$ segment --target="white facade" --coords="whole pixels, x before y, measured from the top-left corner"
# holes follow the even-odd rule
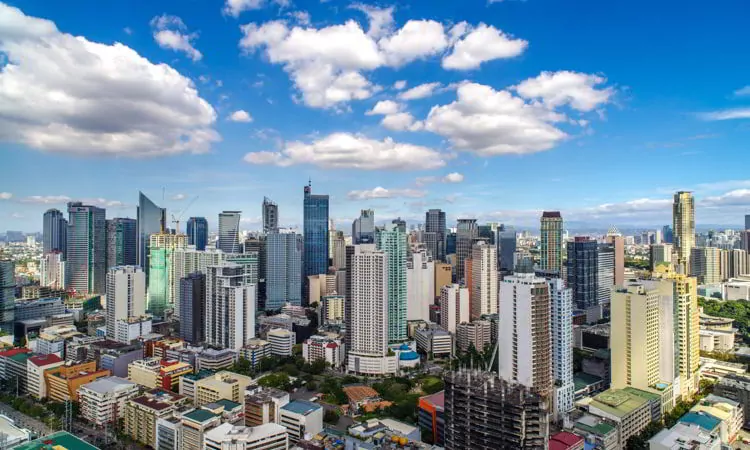
[[[66,265],[61,252],[51,252],[42,256],[40,262],[40,285],[54,289],[64,289],[67,287],[66,282]]]
[[[268,331],[266,339],[270,344],[270,353],[279,356],[291,356],[296,339],[296,335],[294,332],[280,328],[276,328]]]
[[[721,439],[717,435],[707,432],[697,425],[693,424],[678,423],[670,429],[663,429],[652,438],[648,442],[650,450],[672,450],[689,448],[695,450],[721,450]],[[684,447],[689,444],[691,447]]]
[[[222,251],[218,249],[207,249],[203,251],[196,250],[193,246],[175,248],[172,253],[172,263],[173,277],[169,280],[171,284],[170,291],[175,293],[176,299],[179,294],[179,284],[180,280],[192,273],[199,272],[206,274],[209,266],[218,266],[223,264],[226,259],[226,254]],[[179,313],[179,300],[174,303],[174,311],[177,316]]]
[[[423,248],[419,249],[413,249],[411,256],[407,261],[407,269],[406,273],[407,287],[407,320],[420,320],[429,321],[429,307],[434,304],[435,298],[435,269],[433,260],[426,249]]]
[[[439,304],[441,312],[440,318],[441,322],[440,324],[443,329],[452,333],[456,333],[457,326],[462,323],[470,321],[470,305],[469,290],[456,284],[444,286],[441,289]]]
[[[244,284],[244,267],[238,264],[228,263],[221,266],[211,266],[207,268],[206,286],[205,333],[206,343],[221,348],[229,348],[237,351],[255,336],[256,284]]]
[[[320,405],[301,400],[288,403],[280,408],[278,423],[286,428],[289,439],[290,446],[303,439],[308,439],[323,430],[323,417],[324,413],[323,409]]]
[[[98,426],[102,426],[107,423],[117,423],[118,419],[124,417],[126,401],[138,395],[140,385],[118,377],[105,377],[90,383],[82,385],[79,389],[79,395],[81,416],[90,423]]]
[[[343,365],[345,358],[344,346],[340,339],[336,339],[321,335],[314,335],[302,343],[302,355],[306,362],[311,363],[317,360],[324,359],[332,368],[338,368]]]
[[[746,277],[743,277],[739,279],[731,279],[727,282],[723,284],[723,300],[741,300],[750,301],[750,279]]]
[[[280,425],[273,423],[269,423],[254,427],[236,426],[229,423],[225,423],[206,432],[203,437],[203,448],[207,450],[288,450],[288,440],[287,429]]]
[[[351,348],[347,350],[348,354],[347,371],[365,374],[375,374],[396,373],[397,363],[395,357],[388,357],[388,258],[385,252],[378,250],[371,244],[354,245],[354,252],[351,256],[351,289],[350,309],[352,314],[347,325],[347,330],[351,330]]]
[[[118,320],[116,324],[115,339],[116,341],[128,344],[142,336],[152,333],[152,321],[151,316],[146,315],[142,316],[135,316],[124,319]]]
[[[42,399],[46,398],[46,382],[44,376],[46,370],[55,368],[63,365],[64,361],[58,356],[54,354],[49,355],[35,356],[27,359],[27,390],[30,396],[36,399]]]
[[[571,289],[565,287],[565,283],[560,279],[549,280],[549,286],[552,309],[551,321],[553,374],[555,381],[554,416],[557,420],[561,420],[573,409],[575,389],[573,377],[573,341],[572,318],[573,305]]]
[[[107,338],[116,339],[117,322],[133,316],[144,316],[146,307],[146,279],[145,274],[139,266],[121,266],[110,268],[107,273],[106,282],[106,320]]]
[[[486,243],[487,242],[480,241],[472,247],[471,267],[472,271],[471,278],[471,319],[477,319],[486,314],[496,314],[498,311],[498,283],[497,260],[497,248]]]
[[[736,330],[710,330],[700,329],[699,334],[700,350],[708,352],[731,352],[734,348],[735,334]]]

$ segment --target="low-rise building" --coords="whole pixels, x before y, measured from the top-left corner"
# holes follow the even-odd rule
[[[115,334],[114,339],[119,342],[129,344],[141,337],[152,333],[153,327],[152,317],[149,315],[144,315],[142,316],[133,316],[117,320],[115,326]]]
[[[55,354],[49,354],[47,355],[38,355],[28,358],[27,363],[27,390],[30,396],[39,400],[47,398],[47,391],[44,372],[48,370],[64,365],[64,360]]]
[[[189,364],[183,362],[163,360],[159,369],[159,373],[157,379],[157,386],[175,392],[179,391],[179,379],[183,376],[193,373],[193,367]]]
[[[212,376],[215,372],[206,370],[202,370],[195,373],[183,375],[179,380],[179,385],[178,392],[180,395],[184,395],[193,400],[194,403],[195,399],[195,387],[197,382],[207,377]]]
[[[750,424],[750,377],[745,375],[733,374],[729,374],[719,379],[718,383],[714,387],[714,394],[721,397],[733,400],[743,406],[744,424]]]
[[[295,344],[295,332],[280,328],[275,328],[268,331],[266,338],[270,344],[270,353],[279,356],[291,356],[294,344]]]
[[[306,439],[311,436],[323,431],[323,408],[318,404],[302,400],[296,400],[285,405],[280,408],[280,418],[278,423],[287,429],[290,445],[295,444],[300,440]]]
[[[663,429],[648,441],[650,450],[670,450],[681,449],[702,450],[721,450],[721,441],[718,435],[709,433],[703,430],[700,426],[681,423],[677,423],[670,429]]]
[[[311,363],[318,360],[324,360],[330,366],[334,368],[339,368],[344,364],[345,358],[344,345],[340,339],[323,335],[313,335],[302,343],[302,354],[306,362]]]
[[[135,440],[141,443],[152,447],[156,447],[156,422],[158,418],[164,418],[173,415],[178,409],[190,400],[186,397],[161,389],[153,389],[142,395],[131,399],[126,402],[124,428],[125,433]]]
[[[134,361],[144,358],[143,347],[139,344],[125,344],[111,340],[105,340],[96,342],[90,344],[90,349],[93,354],[93,358],[99,361],[99,368],[109,370],[115,376],[127,379],[129,371],[129,364]]]
[[[29,349],[25,348],[15,348],[0,352],[0,378],[4,383],[8,383],[12,386],[15,386],[15,390],[20,394],[27,392],[27,360],[33,355]]]
[[[69,400],[74,402],[78,402],[78,391],[81,386],[92,382],[98,379],[110,376],[110,372],[106,369],[102,370],[97,370],[95,361],[91,361],[79,363],[75,363],[68,361],[62,365],[52,369],[46,370],[44,374],[48,397],[51,401],[62,402]]]
[[[183,450],[202,450],[205,432],[221,425],[221,416],[205,409],[199,408],[181,414],[181,431],[180,448]]]
[[[550,436],[548,447],[549,450],[584,450],[584,438],[573,433],[562,431]]]
[[[698,402],[691,410],[693,412],[707,414],[712,416],[720,420],[719,431],[721,441],[726,444],[732,443],[736,440],[737,436],[745,421],[743,407],[736,401],[723,397],[714,394],[710,394]]]
[[[255,427],[235,426],[229,424],[223,424],[205,433],[204,438],[204,449],[209,450],[284,450],[288,449],[288,440],[287,429],[283,426],[273,423],[269,423]]]
[[[60,431],[39,438],[35,440],[13,447],[16,450],[45,450],[49,449],[60,450],[98,450],[98,448],[79,438],[65,431]]]
[[[195,381],[195,387],[193,401],[196,406],[200,406],[223,399],[230,400],[238,403],[243,402],[245,389],[252,384],[252,378],[227,371],[222,371]]]
[[[611,389],[597,395],[589,404],[589,413],[593,414],[608,420],[616,424],[618,431],[618,439],[620,443],[626,442],[630,437],[639,433],[652,421],[652,413],[651,402],[645,398],[628,392],[624,390]]]
[[[420,329],[415,331],[415,338],[418,350],[427,355],[433,357],[451,357],[453,348],[453,336],[448,332],[437,327]]]
[[[82,385],[79,389],[80,413],[83,418],[93,425],[101,427],[108,423],[115,423],[124,416],[126,402],[139,394],[139,385],[122,378],[112,376],[99,379],[93,382]]]
[[[348,399],[348,413],[352,415],[357,415],[374,411],[386,408],[393,403],[381,399],[380,394],[371,387],[366,385],[354,384],[356,385],[347,385],[342,388]]]
[[[196,370],[210,370],[215,371],[229,368],[237,362],[238,358],[238,353],[231,349],[215,349],[209,348],[201,351],[195,358],[195,366]]]
[[[573,431],[577,434],[583,436],[587,444],[594,448],[604,450],[615,450],[621,448],[619,443],[618,430],[613,424],[600,417],[589,415],[585,415],[574,422]]]
[[[288,393],[275,388],[265,387],[259,387],[254,389],[247,391],[245,397],[245,426],[252,427],[262,425],[268,423],[278,423],[280,415],[280,408],[289,403],[290,397]]]
[[[461,351],[467,351],[472,346],[481,352],[487,345],[491,345],[492,327],[490,322],[486,320],[478,320],[471,322],[464,322],[456,326],[457,344]]]
[[[36,353],[44,355],[49,354],[55,354],[61,358],[66,359],[65,351],[66,343],[67,342],[78,336],[83,336],[83,334],[77,331],[76,327],[72,325],[58,325],[42,329],[36,340]]]
[[[193,368],[189,364],[177,361],[163,360],[156,357],[153,357],[131,362],[128,366],[128,379],[147,388],[155,388],[159,387],[168,390],[177,391],[179,387],[179,378],[193,372]]]
[[[2,441],[0,441],[0,448],[11,448],[29,441],[31,436],[30,431],[19,427],[10,417],[0,414],[0,437],[2,437]]]
[[[330,295],[322,297],[321,314],[323,324],[338,324],[343,322],[344,318],[344,295]]]
[[[240,356],[249,361],[252,367],[256,367],[260,360],[271,355],[271,343],[265,340],[257,338],[249,339],[247,344],[240,349]]]
[[[700,350],[706,352],[729,352],[734,349],[735,339],[735,334],[736,330],[726,331],[702,329],[699,332],[699,336]]]
[[[424,430],[430,430],[433,443],[439,446],[443,446],[445,442],[445,422],[444,411],[445,395],[444,390],[434,394],[420,397],[418,405],[418,425]]]

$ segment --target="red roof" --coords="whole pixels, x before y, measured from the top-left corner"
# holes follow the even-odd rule
[[[577,435],[572,433],[566,432],[560,432],[550,437],[548,449],[551,450],[566,450],[578,446],[580,446],[583,441],[583,437]]]
[[[64,361],[60,357],[55,354],[50,354],[46,355],[39,355],[29,358],[30,362],[39,367],[52,364],[58,363]]]
[[[331,342],[326,345],[327,348],[336,348],[339,346],[336,343],[332,342]]]
[[[0,352],[0,356],[3,357],[10,357],[23,353],[28,353],[31,351],[27,348],[14,348],[12,349]]]

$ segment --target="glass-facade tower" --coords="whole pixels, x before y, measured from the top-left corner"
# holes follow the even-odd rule
[[[304,251],[304,276],[303,281],[305,287],[303,297],[306,303],[308,297],[307,292],[307,277],[311,275],[324,274],[328,271],[328,255],[329,195],[313,195],[310,183],[304,189],[303,216]]]
[[[406,234],[401,231],[398,226],[391,225],[386,228],[376,230],[376,245],[378,250],[382,250],[387,256],[388,276],[388,340],[392,343],[406,340],[407,336],[406,318],[407,314],[407,286],[406,279],[407,257],[407,243]]]
[[[66,269],[69,275],[68,286],[80,293],[104,293],[106,284],[106,228],[105,209],[83,204],[79,202],[72,202],[68,204],[69,221],[68,219],[67,248],[68,253]]]
[[[43,214],[43,254],[47,254],[54,251],[61,251],[64,261],[67,253],[67,222],[62,212],[56,209],[50,209]]]
[[[150,235],[164,231],[166,227],[166,209],[159,207],[141,192],[139,192],[139,201],[137,211],[138,242],[137,255],[137,264],[141,266],[148,276],[149,267],[148,260],[148,247]]]
[[[219,214],[219,233],[217,247],[218,248],[226,253],[241,253],[239,238],[240,211],[224,211]]]
[[[287,302],[296,305],[301,305],[302,301],[301,283],[302,279],[301,267],[302,261],[302,247],[301,238],[297,233],[291,232],[276,232],[268,233],[265,241],[266,253],[266,276],[265,281],[266,293],[265,310],[278,310]]]
[[[115,218],[107,221],[107,269],[112,267],[125,265],[129,266],[137,264],[137,220],[128,218]]]
[[[0,330],[9,334],[13,333],[15,304],[15,283],[14,272],[15,266],[13,261],[9,260],[0,260]]]
[[[205,217],[190,217],[187,223],[187,227],[188,245],[194,245],[197,250],[201,251],[205,250],[208,240],[208,223]]]

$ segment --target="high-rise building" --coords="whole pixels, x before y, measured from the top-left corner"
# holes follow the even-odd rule
[[[149,274],[148,255],[149,255],[148,248],[150,235],[162,232],[166,230],[166,209],[159,207],[141,192],[139,192],[139,203],[137,209],[138,244],[137,257],[137,264],[143,268],[148,279]]]
[[[391,222],[391,223],[398,228],[401,232],[406,233],[407,231],[406,225],[406,221],[401,219],[400,217],[395,219],[394,218]]]
[[[138,266],[130,266],[117,266],[109,268],[107,272],[106,289],[106,332],[108,338],[114,340],[116,336],[116,328],[119,321],[145,315],[146,291],[145,272]]]
[[[287,302],[297,306],[302,304],[302,292],[301,288],[302,274],[301,270],[302,260],[302,249],[301,236],[291,230],[280,230],[268,234],[266,238],[266,251],[267,255],[265,280],[266,286],[266,298],[265,309],[270,310],[278,310]]]
[[[67,204],[69,216],[67,238],[67,268],[69,280],[68,286],[80,293],[103,293],[105,289],[106,267],[106,222],[104,209],[76,202],[72,202]]]
[[[165,310],[169,308],[175,308],[179,283],[179,279],[176,275],[174,260],[175,249],[184,249],[187,245],[187,236],[183,234],[156,233],[150,236],[149,249],[149,260],[148,295],[147,309],[150,313],[158,317],[163,317]]]
[[[15,265],[13,261],[9,259],[0,259],[0,330],[9,334],[13,334],[15,303]]]
[[[471,319],[476,320],[486,314],[496,314],[498,311],[498,282],[497,259],[497,251],[496,247],[483,241],[479,241],[472,247],[471,262],[471,292],[470,296],[471,310]]]
[[[278,205],[267,197],[264,197],[262,205],[262,209],[263,233],[269,233],[277,231],[279,227]]]
[[[389,266],[387,253],[370,244],[347,246],[347,290],[345,311],[347,342],[347,371],[363,374],[381,374],[396,373],[396,356],[388,356],[389,328]]]
[[[748,255],[747,251],[740,249],[733,249],[729,251],[729,263],[728,272],[726,278],[736,278],[742,275],[748,274]]]
[[[680,191],[674,195],[673,210],[674,249],[675,255],[673,262],[678,273],[687,274],[691,273],[690,266],[691,257],[691,252],[696,243],[695,238],[695,230],[694,199],[691,192]]]
[[[257,284],[258,310],[265,310],[266,300],[266,290],[267,258],[267,234],[259,233],[247,237],[244,244],[245,255],[253,253],[257,255]]]
[[[562,420],[573,408],[575,389],[573,377],[573,341],[572,314],[573,310],[572,291],[566,287],[564,281],[560,279],[552,279],[548,281],[551,301],[552,366],[555,389],[554,394],[554,416],[556,420]]]
[[[468,289],[457,284],[441,286],[439,303],[440,309],[440,324],[443,329],[455,334],[458,326],[462,323],[469,322],[470,318],[470,297]],[[482,351],[483,347],[478,350]]]
[[[375,234],[374,211],[370,209],[361,210],[360,215],[352,224],[352,245],[363,244],[371,244],[375,242]]]
[[[545,272],[550,273],[556,273],[562,275],[562,271],[563,257],[562,253],[563,239],[563,220],[559,211],[546,211],[542,213],[541,222],[541,248],[540,269]]]
[[[659,265],[663,263],[671,264],[672,260],[673,252],[673,248],[672,244],[666,244],[654,245],[650,246],[650,252],[649,256],[650,264],[650,268],[652,271]],[[621,283],[617,285],[621,285]]]
[[[698,284],[716,284],[722,282],[721,267],[720,263],[721,257],[721,249],[712,247],[691,248],[689,268],[690,266],[690,275],[697,278]]]
[[[457,233],[452,231],[446,231],[446,241],[445,250],[446,256],[452,254],[456,254],[457,244],[456,245],[457,237]]]
[[[172,280],[176,282],[174,289],[177,294],[180,288],[179,283],[181,279],[186,277],[191,274],[198,272],[206,274],[208,266],[222,265],[227,258],[226,254],[220,250],[211,248],[204,251],[199,251],[191,247],[182,248],[176,247],[172,255],[173,260],[172,265],[174,274]]]
[[[517,244],[517,238],[515,229],[503,226],[497,229],[496,245],[498,254],[498,270],[507,273],[513,272],[514,268],[514,253],[516,252]]]
[[[332,266],[338,269],[346,269],[346,241],[343,232],[337,231],[333,240],[332,245],[333,250],[331,254]]]
[[[53,251],[42,255],[40,262],[40,286],[47,287],[57,290],[63,290],[67,288],[66,262],[64,261],[62,252],[58,251]]]
[[[745,228],[746,230],[750,229],[750,214],[746,215],[745,216]]]
[[[425,223],[425,233],[434,233],[434,239],[430,239],[430,241],[424,240],[428,244],[428,248],[435,260],[445,261],[446,251],[446,217],[445,213],[439,209],[431,209],[426,212]]]
[[[312,194],[312,187],[309,183],[304,189],[303,214],[303,235],[304,241],[303,258],[303,272],[304,294],[302,298],[308,299],[307,285],[306,281],[308,276],[327,273],[328,267],[328,236],[329,214],[329,195]]]
[[[106,221],[107,233],[107,269],[117,266],[128,265],[137,265],[137,222],[135,219],[123,218],[115,218]]]
[[[622,285],[624,282],[624,238],[617,230],[611,229],[606,236],[606,242],[610,244],[613,248],[614,254],[614,267],[613,280],[615,285]]]
[[[179,308],[180,330],[179,337],[194,345],[198,345],[205,341],[203,321],[205,316],[206,296],[206,273],[194,272],[185,277],[180,279],[179,298],[180,307]]]
[[[67,221],[64,217],[62,212],[56,209],[49,209],[44,213],[43,220],[43,255],[56,250],[61,252],[63,261],[65,260],[67,253]]]
[[[599,305],[598,292],[598,245],[596,240],[585,237],[575,237],[573,242],[568,242],[567,249],[567,285],[572,289],[573,295],[573,300],[576,308],[584,310]]]
[[[502,379],[512,383],[517,383],[530,388],[536,389],[539,394],[545,397],[550,395],[553,387],[551,326],[551,306],[548,282],[544,279],[535,277],[533,273],[518,273],[504,279],[500,284],[498,332],[499,354],[499,374]]]
[[[411,256],[407,260],[406,276],[407,292],[407,320],[420,320],[429,321],[429,307],[434,304],[435,298],[435,286],[434,282],[435,272],[435,265],[429,251],[423,247],[412,248]]]
[[[662,228],[662,238],[664,243],[672,244],[673,242],[673,230],[671,226],[669,225],[664,225]]]
[[[406,322],[407,312],[407,297],[406,262],[407,246],[406,235],[392,224],[376,231],[376,241],[377,249],[385,252],[387,256],[388,272],[388,332],[389,342],[398,342],[406,340],[407,336]]]
[[[478,235],[476,219],[458,219],[457,225],[456,242],[456,279],[459,283],[465,280],[465,260],[471,257],[472,248]]]
[[[188,245],[194,245],[196,250],[202,251],[205,250],[208,242],[208,223],[205,217],[189,217],[187,224]]]
[[[218,241],[216,247],[228,254],[235,253],[241,253],[239,237],[240,211],[224,211],[219,214],[219,232]]]
[[[614,284],[616,269],[616,249],[614,245],[610,244],[601,244],[598,246],[597,265],[597,304],[602,305],[610,302],[611,292],[615,284]]]
[[[208,345],[236,350],[241,348],[251,339],[255,337],[255,321],[256,285],[243,283],[244,274],[242,265],[227,262],[224,266],[212,266],[208,268],[206,279],[205,334],[205,340]]]

